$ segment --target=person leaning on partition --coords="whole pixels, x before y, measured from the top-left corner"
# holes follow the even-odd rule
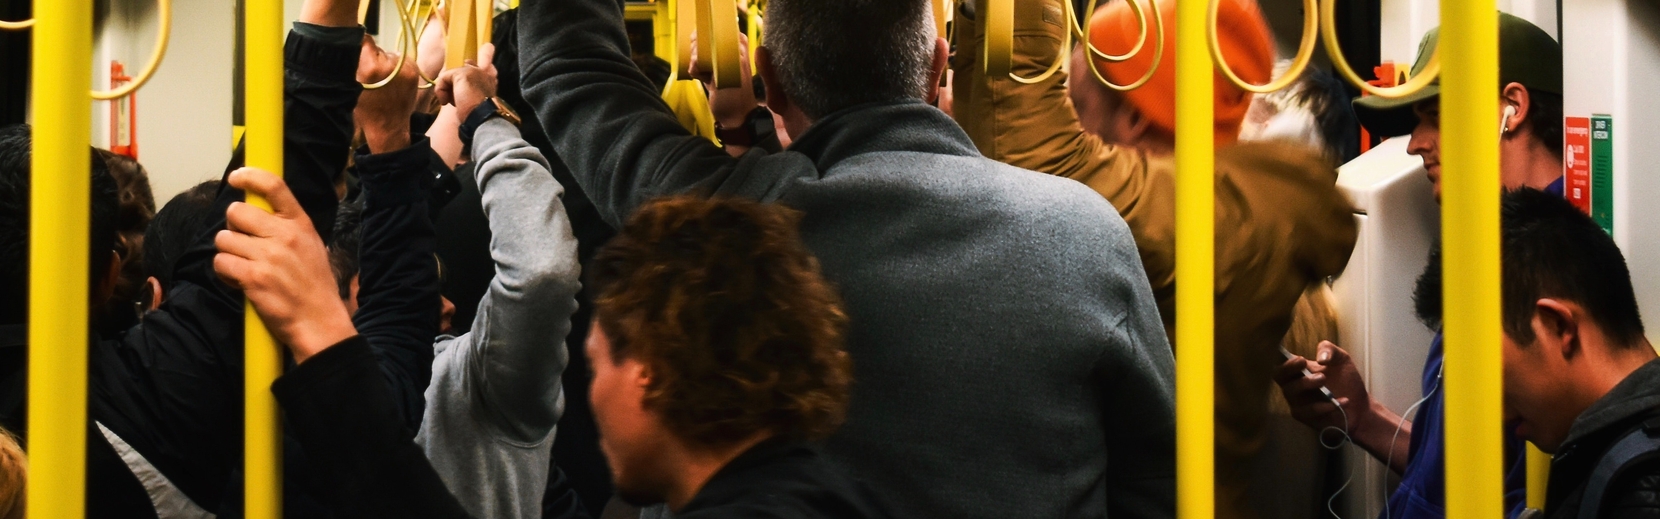
[[[1102,75],[1118,84],[1132,84],[1156,66],[1147,83],[1126,93],[1111,90],[1094,77],[1082,42],[1076,50],[1060,48],[1067,26],[1063,3],[1052,1],[1018,3],[1014,12],[1014,73],[1034,77],[1071,52],[1071,69],[1031,85],[1006,77],[988,78],[984,70],[984,16],[970,5],[958,19],[953,114],[983,154],[1006,163],[1082,182],[1112,203],[1132,230],[1166,330],[1174,339],[1175,308],[1175,199],[1174,129],[1176,0],[1156,2],[1163,21],[1163,59],[1155,64],[1159,25],[1152,24],[1153,4],[1139,0],[1148,14],[1147,45],[1123,64],[1094,60]],[[1358,234],[1350,205],[1335,186],[1336,174],[1331,163],[1313,148],[1286,142],[1236,143],[1253,95],[1216,73],[1214,77],[1216,168],[1216,422],[1219,513],[1241,517],[1256,516],[1248,491],[1250,461],[1267,439],[1268,396],[1281,342],[1292,321],[1293,309],[1306,289],[1343,270]],[[1267,83],[1274,61],[1273,38],[1252,0],[1221,0],[1217,17],[1218,41],[1231,66],[1249,82]],[[1139,27],[1127,1],[1102,5],[1090,21],[1092,45],[1105,53],[1125,53],[1135,46]]]
[[[1445,517],[1444,435],[1443,340],[1440,328],[1441,280],[1438,245],[1430,253],[1430,263],[1418,280],[1415,298],[1419,319],[1436,332],[1422,375],[1422,399],[1411,422],[1373,400],[1348,352],[1330,342],[1321,344],[1314,360],[1297,357],[1284,362],[1276,377],[1295,418],[1316,430],[1346,426],[1351,440],[1403,478],[1389,498],[1385,519]],[[1561,196],[1561,46],[1547,33],[1521,18],[1499,13],[1501,108],[1500,175],[1505,188],[1528,187]],[[1358,99],[1354,103],[1362,123],[1375,135],[1388,136],[1412,133],[1408,151],[1421,157],[1438,198],[1441,180],[1438,87],[1432,84],[1425,92],[1396,102],[1373,97]],[[1527,488],[1524,445],[1507,430],[1503,433],[1506,446],[1506,508],[1511,518],[1522,513]],[[1438,28],[1425,35],[1413,71],[1422,71],[1438,41]],[[1342,413],[1318,388],[1328,387],[1342,405]],[[1305,377],[1304,367],[1314,374]]]
[[[684,192],[778,202],[802,212],[802,236],[844,298],[849,319],[847,349],[861,373],[845,426],[826,440],[827,457],[871,484],[897,515],[940,517],[1050,516],[1144,518],[1170,517],[1174,507],[1173,361],[1131,234],[1112,207],[1082,185],[987,160],[948,115],[930,106],[948,58],[947,42],[937,35],[928,0],[772,0],[768,5],[766,42],[755,50],[770,110],[781,114],[793,144],[780,154],[754,148],[737,158],[685,131],[630,60],[622,4],[613,0],[542,0],[522,3],[518,27],[522,84],[555,149],[609,222],[617,223],[650,199]]]
[[[1559,196],[1526,188],[1506,195],[1502,211],[1504,413],[1506,429],[1553,455],[1544,516],[1561,519],[1603,519],[1660,516],[1660,362],[1651,343],[1647,340],[1627,266],[1617,244],[1590,217]]]

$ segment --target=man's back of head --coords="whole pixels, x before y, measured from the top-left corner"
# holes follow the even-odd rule
[[[0,324],[22,324],[27,319],[29,276],[29,227],[31,204],[31,129],[26,125],[14,125],[0,128],[0,285],[7,287],[4,297],[0,297]],[[109,283],[108,273],[116,240],[115,224],[118,205],[117,186],[102,159],[89,147],[88,152],[91,180],[90,234],[91,251],[90,266],[91,288],[96,291],[101,283]],[[70,174],[78,172],[43,172]],[[64,237],[44,237],[48,239],[60,239]]]
[[[927,97],[930,87],[930,70],[933,65],[936,37],[930,2],[926,0],[773,0],[767,7],[765,48],[769,51],[780,85],[768,85],[781,91],[812,121],[840,110],[867,103]]]
[[[208,180],[176,195],[159,210],[145,231],[143,256],[146,270],[156,281],[163,293],[172,288],[174,280],[173,268],[180,257],[207,232],[210,225],[215,222],[213,206],[221,184],[220,180]]]

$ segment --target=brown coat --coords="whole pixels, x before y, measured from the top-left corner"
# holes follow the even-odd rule
[[[1244,497],[1244,463],[1262,444],[1273,370],[1284,360],[1278,350],[1292,320],[1293,307],[1308,286],[1342,271],[1358,237],[1353,208],[1335,186],[1336,170],[1313,150],[1291,143],[1244,143],[1218,150],[1216,158],[1216,322],[1216,397],[1220,511],[1239,510]],[[1174,338],[1175,250],[1175,171],[1172,159],[1108,144],[1082,130],[1067,93],[1065,70],[1038,84],[1027,85],[1005,78],[987,79],[979,60],[984,44],[977,23],[959,16],[956,43],[953,116],[986,156],[1012,165],[1081,181],[1106,198],[1118,209],[1132,231],[1168,333]],[[1058,3],[1022,3],[1016,12],[1014,69],[1017,74],[1032,78],[1045,70],[1060,51],[1061,27],[1055,14]],[[1041,16],[1040,4],[1050,9],[1050,16]],[[1085,73],[1076,80],[1095,80]]]

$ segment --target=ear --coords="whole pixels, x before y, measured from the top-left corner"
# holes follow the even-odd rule
[[[1121,113],[1119,120],[1121,125],[1120,134],[1126,142],[1141,142],[1149,136],[1154,130],[1153,122],[1127,102],[1119,103],[1117,108]]]
[[[937,103],[941,88],[942,77],[949,66],[950,54],[949,43],[943,38],[936,38],[933,60],[931,65],[928,85],[925,91],[924,99],[931,104]]]
[[[1579,354],[1581,349],[1579,329],[1583,315],[1573,307],[1558,300],[1546,298],[1536,301],[1532,325],[1536,335],[1538,343],[1558,345],[1564,358],[1570,358]]]
[[[147,300],[143,302],[147,308],[152,310],[158,308],[162,303],[165,297],[163,290],[158,279],[152,276],[146,279],[146,285],[148,288]]]
[[[782,113],[790,108],[791,102],[785,94],[776,68],[771,58],[770,49],[764,45],[756,48],[756,59],[757,71],[766,87],[765,92],[765,100],[769,109],[775,113]]]
[[[95,305],[101,305],[112,297],[121,273],[122,266],[121,257],[118,251],[110,250],[110,260],[106,271],[103,276],[93,288],[95,289],[94,297]]]
[[[1531,99],[1526,87],[1518,83],[1513,82],[1504,86],[1501,92],[1503,106],[1515,107],[1514,114],[1506,118],[1503,123],[1504,127],[1509,128],[1512,134],[1526,122],[1531,114]],[[1501,114],[1503,109],[1501,106]]]

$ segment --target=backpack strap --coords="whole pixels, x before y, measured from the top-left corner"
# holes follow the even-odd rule
[[[1650,418],[1626,434],[1600,458],[1589,478],[1580,504],[1579,519],[1596,519],[1599,515],[1608,487],[1623,470],[1636,462],[1660,456],[1660,418]]]

